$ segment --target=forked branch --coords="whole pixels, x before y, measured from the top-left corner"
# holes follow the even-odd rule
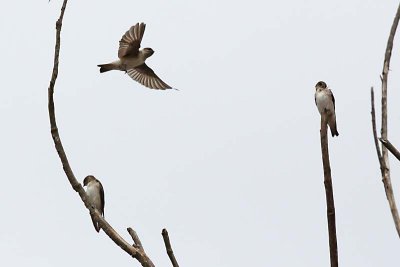
[[[374,140],[381,172],[382,180],[394,223],[399,237],[400,237],[400,219],[393,192],[390,174],[390,170],[388,154],[388,150],[386,145],[379,147],[379,144],[376,129],[374,96],[373,89],[371,89],[371,108],[372,124]],[[382,85],[381,108],[381,140],[388,140],[387,105],[387,83],[394,38],[398,25],[400,17],[400,5],[399,5],[392,25],[386,47],[383,68],[381,78]]]
[[[56,120],[54,100],[54,91],[56,80],[58,75],[58,71],[60,48],[60,38],[64,14],[68,0],[64,0],[62,6],[60,15],[56,23],[56,39],[53,70],[48,91],[48,107],[51,131],[52,136],[56,150],[60,159],[65,173],[72,187],[78,194],[86,207],[94,217],[103,231],[120,247],[126,252],[134,258],[138,260],[143,267],[154,267],[154,265],[144,251],[139,239],[135,233],[136,238],[134,239],[135,245],[133,246],[126,241],[121,237],[89,202],[85,190],[75,177],[62,144],[57,125]]]

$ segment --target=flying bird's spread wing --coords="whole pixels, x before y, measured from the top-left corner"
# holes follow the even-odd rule
[[[137,24],[131,27],[123,36],[119,43],[118,57],[120,58],[128,56],[136,56],[139,52],[140,45],[144,34],[145,28],[145,23],[137,23]]]
[[[127,73],[131,78],[145,86],[152,89],[171,89],[172,87],[167,84],[160,79],[154,72],[153,70],[144,63],[144,64],[141,65],[135,68],[127,70]]]

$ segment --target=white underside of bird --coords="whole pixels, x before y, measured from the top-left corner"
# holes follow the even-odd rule
[[[334,114],[334,106],[331,95],[330,95],[323,91],[319,91],[318,89],[315,94],[316,103],[318,110],[321,115],[328,114],[328,115],[333,114]]]
[[[119,59],[115,61],[110,63],[109,65],[111,65],[113,70],[129,71],[127,70],[133,69],[145,63],[145,58],[142,51],[139,51],[139,53],[137,57],[130,57]]]
[[[86,192],[89,198],[89,200],[92,206],[93,206],[98,210],[101,212],[102,210],[102,203],[100,193],[100,187],[99,183],[94,182],[90,182],[87,186]]]

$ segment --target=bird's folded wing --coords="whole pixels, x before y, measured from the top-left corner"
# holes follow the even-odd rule
[[[138,54],[141,42],[142,39],[144,34],[146,24],[142,23],[137,23],[137,24],[131,27],[122,37],[122,38],[119,43],[118,57],[120,58],[128,56],[135,56]]]
[[[329,93],[331,97],[333,103],[334,111],[335,109],[335,99],[333,94],[331,90],[329,88]]]
[[[99,183],[100,195],[101,206],[101,210],[99,210],[99,211],[104,218],[104,212],[105,202],[104,191],[103,187],[101,183]]]
[[[162,90],[167,89],[171,89],[172,87],[167,84],[160,79],[154,72],[153,70],[144,63],[144,64],[141,65],[135,68],[127,70],[128,75],[133,79],[138,82],[147,87],[153,89],[160,89]]]

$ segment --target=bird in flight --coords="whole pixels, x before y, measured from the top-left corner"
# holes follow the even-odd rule
[[[315,102],[321,116],[325,116],[325,119],[327,122],[331,131],[332,137],[336,136],[340,136],[337,130],[336,120],[335,107],[335,99],[332,92],[327,86],[325,82],[321,81],[320,81],[315,86],[316,90],[315,95]]]
[[[91,175],[87,175],[83,181],[83,185],[87,187],[86,189],[86,193],[88,197],[89,201],[93,207],[97,209],[104,218],[104,210],[105,202],[103,186],[102,186],[101,182]],[[92,221],[96,231],[98,232],[100,231],[100,227],[95,219],[91,214]]]
[[[154,51],[152,48],[144,48],[139,50],[144,33],[146,25],[145,23],[137,23],[133,26],[124,34],[119,42],[119,46],[118,55],[119,59],[108,64],[101,64],[97,66],[100,67],[100,73],[106,72],[112,70],[116,70],[125,71],[132,79],[151,89],[159,89],[163,90],[173,88],[167,84],[158,77],[155,73],[145,62],[147,58],[153,55]]]

